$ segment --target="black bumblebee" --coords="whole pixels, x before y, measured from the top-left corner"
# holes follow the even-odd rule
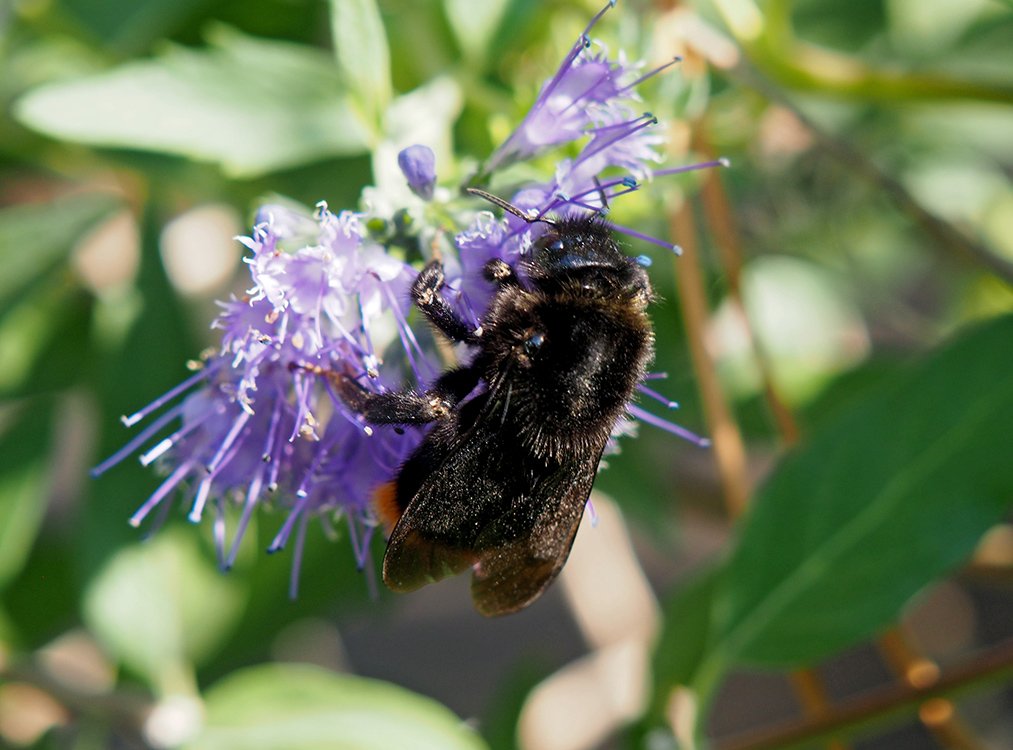
[[[605,445],[653,356],[653,331],[646,311],[653,294],[644,268],[620,250],[607,223],[598,215],[549,221],[524,264],[522,278],[503,260],[490,261],[484,273],[498,288],[478,330],[465,324],[440,294],[445,274],[439,261],[430,262],[416,279],[410,293],[421,312],[448,338],[476,348],[471,363],[446,371],[428,391],[370,392],[349,377],[331,374],[342,400],[371,424],[433,425],[421,444],[402,466],[395,480],[376,491],[376,512],[391,530],[383,562],[383,580],[394,591],[408,591],[472,568],[472,596],[478,612],[491,617],[521,610],[537,598],[556,577],[568,557]],[[471,191],[530,221],[520,210],[481,191]]]

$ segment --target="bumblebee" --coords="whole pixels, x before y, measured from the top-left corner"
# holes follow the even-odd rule
[[[404,593],[471,568],[473,601],[479,613],[491,617],[517,611],[531,604],[555,579],[567,559],[605,447],[653,356],[653,331],[647,312],[653,293],[645,269],[620,249],[607,222],[595,213],[576,218],[538,219],[548,225],[518,272],[503,260],[491,260],[483,271],[496,290],[477,330],[466,324],[440,294],[446,278],[440,261],[429,262],[411,287],[411,299],[433,326],[451,341],[468,345],[475,352],[467,364],[446,371],[425,391],[370,392],[349,376],[331,375],[341,399],[371,425],[432,425],[421,443],[401,467],[395,479],[375,492],[375,509],[390,531],[383,563],[383,580],[390,589]],[[471,191],[531,222],[519,209],[482,191]]]

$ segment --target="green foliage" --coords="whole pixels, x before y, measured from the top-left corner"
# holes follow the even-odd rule
[[[466,0],[443,0],[444,8],[447,19],[454,33],[457,42],[469,61],[483,63],[487,58],[487,53],[499,25],[503,19],[509,0],[493,0],[477,5],[471,4]]]
[[[854,399],[848,410],[813,433],[799,450],[787,456],[757,494],[741,529],[714,604],[714,622],[705,662],[696,677],[705,696],[722,669],[739,662],[786,666],[812,663],[870,635],[897,617],[899,610],[913,595],[967,557],[983,534],[1013,505],[1013,467],[1002,437],[1013,418],[1013,380],[994,376],[1013,367],[1013,316],[1006,316],[972,330],[938,353]]]
[[[209,48],[200,52],[176,47],[155,60],[129,63],[99,75],[39,87],[18,102],[17,115],[23,123],[54,138],[97,146],[150,150],[214,162],[234,177],[249,177],[331,156],[358,154],[366,151],[372,133],[350,108],[342,77],[323,53],[287,43],[251,38],[224,27],[216,27],[209,35]]]
[[[8,314],[15,305],[35,290],[41,281],[64,264],[76,241],[105,218],[117,207],[119,202],[113,197],[100,194],[91,194],[65,198],[46,205],[24,205],[0,210],[0,261],[5,271],[0,277],[0,318]]]
[[[208,561],[195,535],[176,531],[161,534],[143,546],[122,548],[94,577],[85,593],[83,615],[86,623],[102,642],[108,653],[164,693],[185,690],[189,665],[203,661],[216,652],[233,629],[242,609],[242,594],[237,582],[221,576]]]
[[[142,54],[151,43],[176,30],[187,18],[198,10],[202,0],[63,0],[60,4],[70,22],[79,26],[93,39],[100,40],[110,49],[120,54]]]
[[[290,551],[268,558],[260,554],[278,528],[278,515],[255,519],[234,571],[222,574],[207,539],[175,515],[148,541],[125,521],[157,485],[158,477],[130,462],[93,482],[82,469],[114,452],[129,437],[117,421],[186,376],[185,361],[216,340],[206,327],[215,311],[209,298],[181,296],[162,269],[161,229],[178,214],[208,201],[234,206],[249,220],[260,193],[287,192],[344,209],[365,183],[401,180],[392,159],[404,140],[418,138],[455,158],[453,180],[476,167],[502,138],[588,19],[588,6],[518,0],[332,0],[328,3],[63,0],[12,5],[0,27],[3,115],[0,127],[0,445],[0,679],[41,664],[43,646],[64,633],[81,630],[99,642],[118,683],[100,702],[87,692],[75,747],[136,746],[146,712],[181,694],[200,701],[206,719],[186,748],[480,748],[484,741],[445,707],[394,682],[471,706],[491,695],[480,730],[495,747],[513,747],[526,696],[558,663],[538,657],[555,623],[549,601],[506,625],[439,612],[406,620],[370,598],[369,575],[355,570],[347,541],[308,536],[298,601],[288,601]],[[655,253],[657,368],[670,376],[655,387],[683,403],[678,422],[700,430],[706,421],[689,354],[692,338],[712,346],[750,456],[772,456],[769,470],[721,555],[664,597],[648,700],[633,725],[632,742],[641,748],[670,746],[667,712],[674,689],[695,692],[703,737],[730,672],[745,665],[779,671],[812,666],[894,623],[925,590],[960,566],[1013,502],[1008,430],[1013,421],[1012,173],[1013,21],[1009,0],[963,4],[824,0],[754,3],[681,3],[721,34],[692,40],[687,68],[648,83],[645,105],[667,120],[703,117],[699,130],[734,166],[722,174],[745,244],[742,284],[748,332],[714,237],[703,236],[705,290],[717,322],[697,332],[682,318],[675,277],[684,261]],[[668,581],[682,553],[676,509],[714,516],[716,479],[711,457],[643,425],[600,480],[650,536],[653,569]],[[313,667],[277,663],[281,633],[306,620],[384,638],[382,654],[349,652],[347,662],[392,680],[385,683]],[[140,272],[121,289],[92,289],[78,276],[78,250],[89,235],[117,212],[130,212],[140,229]],[[611,48],[665,59],[672,34],[646,5],[623,1],[598,30]],[[670,210],[700,187],[696,176],[659,179],[614,206],[617,221],[665,237]],[[750,335],[765,348],[776,384],[801,416],[802,441],[782,456]],[[723,36],[737,45],[745,65],[701,71],[700,53],[718,55]],[[483,644],[478,664],[458,656],[465,631]],[[63,733],[52,730],[35,746],[67,747]],[[560,653],[580,642],[568,629]],[[499,663],[515,650],[524,667]],[[538,165],[551,173],[559,153]]]
[[[968,555],[978,540],[1013,503],[1013,465],[1002,437],[1013,418],[1013,379],[995,376],[1013,368],[1013,317],[1007,316],[973,330],[917,366],[855,400],[847,412],[808,438],[803,448],[785,458],[758,493],[741,529],[728,570],[717,630],[718,649],[743,660],[783,665],[811,662],[849,645],[889,622],[911,596]]]
[[[20,571],[24,565],[46,510],[45,499],[48,493],[46,464],[48,443],[50,438],[52,411],[48,406],[29,408],[29,404],[21,404],[0,436],[0,455],[4,455],[4,462],[0,467],[0,589]]]
[[[206,697],[206,723],[199,737],[185,745],[186,750],[244,750],[248,748],[285,748],[291,750],[322,750],[334,748],[353,750],[385,750],[398,747],[438,750],[477,750],[484,746],[479,737],[439,704],[392,685],[372,680],[335,674],[313,667],[281,664],[238,671],[210,689]]]
[[[331,0],[331,25],[338,67],[353,99],[375,130],[392,96],[392,87],[390,77],[390,58],[386,35],[377,5],[373,0]]]

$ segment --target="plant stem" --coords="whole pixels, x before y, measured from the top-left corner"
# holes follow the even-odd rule
[[[923,207],[901,182],[883,171],[851,144],[824,131],[779,90],[750,68],[741,65],[729,73],[741,83],[755,90],[766,99],[790,111],[812,135],[820,148],[883,192],[929,236],[935,244],[963,261],[973,263],[990,271],[1008,284],[1013,285],[1013,262],[995,254],[982,244],[967,236],[945,220]]]
[[[700,389],[729,518],[737,518],[745,508],[750,492],[745,451],[741,434],[718,380],[716,366],[704,343],[704,338],[709,314],[698,246],[696,225],[691,204],[685,201],[672,213],[670,219],[672,236],[677,239],[684,252],[677,265],[676,280],[692,360]]]
[[[880,723],[899,714],[914,713],[926,702],[938,698],[951,698],[957,693],[1013,678],[1013,640],[1009,640],[950,671],[929,687],[917,687],[910,685],[891,686],[836,704],[828,715],[818,720],[807,719],[717,743],[716,750],[790,750],[843,734],[852,734],[861,728]]]
[[[753,63],[785,87],[863,101],[920,101],[963,100],[1013,105],[1013,88],[1008,84],[959,79],[932,73],[913,73],[901,67],[878,67],[867,64],[857,58],[798,40],[791,23],[791,0],[769,0],[761,9],[750,0],[717,0],[715,4],[727,27]]]

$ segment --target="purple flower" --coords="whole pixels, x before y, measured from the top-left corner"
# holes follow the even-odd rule
[[[425,201],[432,200],[436,181],[435,164],[435,155],[431,149],[423,145],[413,145],[401,151],[398,155],[398,164],[405,177],[412,192]]]
[[[407,289],[416,272],[365,237],[359,215],[348,212],[336,215],[321,206],[315,219],[276,206],[265,210],[251,237],[239,238],[253,253],[247,260],[254,284],[245,297],[226,302],[213,326],[222,332],[220,351],[206,359],[200,372],[124,421],[129,427],[164,409],[133,441],[93,471],[98,475],[131,453],[154,443],[140,454],[142,464],[158,464],[167,477],[130,520],[140,526],[156,508],[161,521],[170,507],[169,496],[180,487],[189,488],[189,520],[198,523],[211,508],[221,567],[231,567],[252,514],[269,497],[289,513],[269,549],[279,550],[296,534],[293,592],[307,522],[314,517],[326,525],[343,515],[356,541],[356,559],[363,566],[374,523],[367,502],[374,487],[385,482],[421,439],[418,430],[378,435],[333,394],[326,371],[348,373],[373,390],[401,386],[408,374],[391,354],[400,349],[415,379],[428,378],[438,366],[419,346],[405,319],[408,309]],[[243,508],[230,541],[225,526],[225,505],[232,501]],[[289,251],[288,242],[305,243]]]
[[[534,104],[520,124],[488,160],[482,172],[486,175],[513,163],[525,160],[552,147],[588,136],[620,139],[626,136],[609,131],[630,118],[629,102],[638,100],[635,90],[636,85],[674,63],[673,61],[642,76],[638,75],[640,65],[630,65],[622,56],[610,60],[601,45],[597,52],[590,51],[594,45],[587,35],[600,18],[616,3],[612,0],[595,15],[571,49],[554,76],[544,84]],[[632,171],[636,171],[636,164],[631,164]]]

